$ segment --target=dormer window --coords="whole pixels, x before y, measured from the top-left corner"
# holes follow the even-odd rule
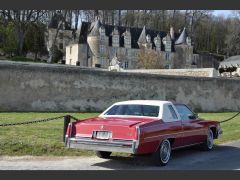
[[[172,50],[172,41],[169,34],[168,34],[165,39],[165,51],[167,52],[171,52]]]
[[[124,44],[125,48],[131,48],[131,37],[125,36],[124,39]]]

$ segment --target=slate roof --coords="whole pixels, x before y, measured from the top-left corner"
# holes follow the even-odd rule
[[[109,38],[109,46],[112,46],[112,38],[111,34],[114,29],[114,27],[118,27],[117,28],[120,34],[120,47],[124,47],[124,38],[122,35],[126,30],[128,28],[130,29],[131,37],[131,42],[132,48],[134,48],[138,49],[139,47],[137,42],[143,29],[143,28],[130,27],[116,26],[110,25],[104,24],[100,24],[105,27],[105,30],[106,34]],[[90,22],[82,22],[80,30],[79,43],[87,43],[87,36],[89,33],[90,28],[91,24]],[[146,29],[146,36],[148,33],[151,37],[151,42],[155,42],[154,41],[154,39],[159,33],[159,35],[161,38],[161,39],[166,36],[168,32]],[[180,34],[178,33],[174,33],[175,37],[177,40]],[[161,49],[164,50],[164,46],[163,43]],[[153,47],[155,47],[154,43],[153,43]],[[172,44],[173,44],[174,47],[174,41]]]

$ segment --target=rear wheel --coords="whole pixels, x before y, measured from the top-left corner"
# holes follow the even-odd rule
[[[96,155],[100,158],[104,158],[105,159],[109,158],[112,152],[102,151],[96,151]]]
[[[171,154],[171,144],[169,140],[167,139],[165,140],[163,140],[160,145],[158,149],[153,155],[153,160],[155,164],[156,165],[161,166],[165,166],[169,162]]]
[[[202,145],[202,149],[206,151],[208,151],[212,150],[214,145],[213,140],[214,139],[213,132],[210,128],[208,131],[207,138],[203,144]]]

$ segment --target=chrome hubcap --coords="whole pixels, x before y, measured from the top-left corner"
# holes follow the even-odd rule
[[[161,160],[163,163],[167,163],[170,157],[171,151],[171,146],[169,142],[170,141],[164,141],[161,146],[160,153]]]
[[[208,133],[207,144],[209,149],[212,149],[213,145],[213,134],[211,130],[210,129]]]

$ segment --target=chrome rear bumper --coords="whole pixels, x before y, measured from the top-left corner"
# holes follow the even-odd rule
[[[75,148],[89,150],[101,151],[118,152],[122,152],[135,154],[136,150],[136,141],[132,140],[96,140],[89,138],[83,138],[76,137],[72,138],[66,138],[66,147],[71,148]]]

